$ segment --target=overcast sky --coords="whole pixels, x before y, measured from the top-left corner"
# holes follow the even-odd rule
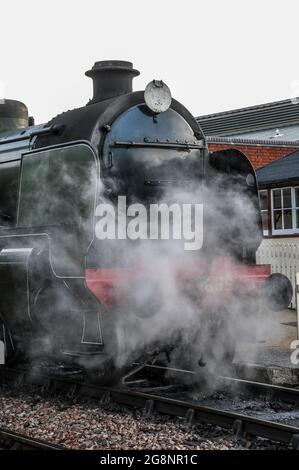
[[[198,115],[283,99],[299,94],[298,20],[299,16],[299,0],[221,0],[48,0],[6,0],[0,2],[0,42],[1,46],[0,77],[6,98],[19,99],[27,104],[30,114],[35,116],[37,122],[43,122],[64,110],[84,105],[91,96],[93,83],[83,74],[96,60],[115,59],[132,61],[141,74],[134,82],[134,90],[142,89],[154,78],[164,80],[170,88],[173,96],[187,106],[193,114]]]

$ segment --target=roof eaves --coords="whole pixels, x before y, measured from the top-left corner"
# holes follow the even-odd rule
[[[218,144],[226,143],[232,145],[244,145],[263,146],[286,147],[299,148],[299,141],[274,140],[256,139],[249,139],[220,136],[207,136],[206,139],[207,143],[220,143]]]

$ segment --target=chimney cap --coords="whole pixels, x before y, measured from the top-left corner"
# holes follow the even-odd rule
[[[109,71],[113,71],[130,73],[132,76],[136,76],[140,75],[140,73],[137,69],[133,69],[133,63],[128,61],[112,60],[104,60],[106,61],[101,61],[95,62],[95,63],[91,69],[85,72],[85,75],[92,78],[93,77],[98,73],[104,71],[102,72]]]

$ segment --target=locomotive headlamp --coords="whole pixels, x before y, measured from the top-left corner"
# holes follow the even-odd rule
[[[161,80],[154,80],[148,84],[145,89],[144,96],[145,102],[148,107],[153,113],[158,114],[165,111],[169,109],[172,100],[171,93],[167,85]]]

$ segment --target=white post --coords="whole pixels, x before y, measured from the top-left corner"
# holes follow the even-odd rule
[[[299,339],[299,272],[297,272],[296,275],[296,303],[297,321],[297,339]]]
[[[5,363],[5,346],[3,341],[0,341],[0,365],[4,365]]]

